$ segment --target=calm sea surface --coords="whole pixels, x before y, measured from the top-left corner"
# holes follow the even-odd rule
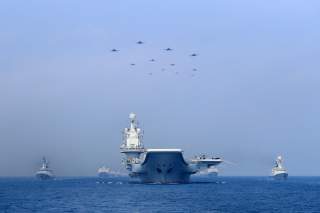
[[[174,185],[146,184],[130,183],[128,178],[118,178],[101,181],[99,178],[60,178],[50,181],[39,181],[32,178],[0,178],[0,212],[75,212],[282,212],[286,213],[295,212],[316,212],[320,213],[320,177],[291,177],[286,181],[278,181],[272,180],[266,177],[220,177],[215,180],[209,179],[193,179],[193,183]]]

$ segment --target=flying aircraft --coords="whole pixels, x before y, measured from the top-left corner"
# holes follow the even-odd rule
[[[168,48],[164,49],[167,51],[172,51],[174,49]]]
[[[134,66],[135,66],[135,63],[132,63],[129,65]]]
[[[190,56],[194,57],[198,55],[195,53],[191,54]]]
[[[197,69],[195,68],[193,68],[192,71],[197,71]]]
[[[176,65],[173,63],[169,65],[174,66]]]
[[[148,61],[153,62],[155,61],[155,59],[151,59]]]
[[[139,44],[143,44],[145,42],[141,41],[139,41],[135,43]]]
[[[111,52],[118,52],[120,50],[114,49],[112,49]]]

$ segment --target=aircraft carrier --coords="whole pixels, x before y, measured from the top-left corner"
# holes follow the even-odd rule
[[[135,113],[131,113],[129,116],[130,120],[130,127],[123,130],[123,143],[120,148],[125,157],[123,161],[127,170],[129,171],[129,176],[133,178],[138,178],[143,183],[188,183],[190,180],[190,176],[199,172],[206,168],[218,165],[224,161],[220,158],[208,158],[202,156],[186,161],[183,156],[183,151],[180,149],[146,149],[142,142],[143,134],[142,130],[138,127]]]

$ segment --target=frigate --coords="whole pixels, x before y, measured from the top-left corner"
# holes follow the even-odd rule
[[[97,172],[98,176],[98,177],[103,178],[107,178],[111,176],[111,169],[104,166],[103,166],[99,168]]]
[[[36,177],[39,179],[44,180],[53,179],[54,177],[53,171],[49,168],[49,164],[45,157],[43,157],[42,162],[42,166],[36,173]]]
[[[107,178],[119,176],[121,175],[120,173],[112,170],[112,169],[105,166],[103,166],[99,168],[97,174],[98,172],[98,177],[103,178]]]
[[[283,166],[283,161],[282,156],[278,156],[275,162],[275,165],[272,170],[272,177],[275,179],[287,179],[288,175],[287,171]]]
[[[129,173],[129,176],[133,178],[138,178],[143,183],[188,183],[190,180],[190,176],[199,172],[217,165],[224,161],[218,157],[213,157],[209,158],[204,156],[198,156],[188,161],[184,159],[182,149],[146,149],[143,144],[143,131],[138,127],[138,123],[136,118],[136,114],[132,113],[129,115],[130,123],[130,127],[123,130],[123,143],[120,148],[121,152],[125,155],[123,162]]]

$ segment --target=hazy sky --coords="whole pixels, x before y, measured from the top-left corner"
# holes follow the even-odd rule
[[[220,168],[222,175],[269,175],[275,158],[279,154],[283,155],[290,175],[320,175],[320,69],[320,0],[257,0],[157,1],[132,1],[116,0],[112,1],[46,0],[8,0],[0,2],[0,176],[34,175],[43,155],[47,156],[56,175],[95,175],[98,167],[105,164],[115,169],[122,167],[119,150],[122,129],[128,125],[128,114],[135,111],[145,133],[145,146],[151,148],[183,148],[186,158],[203,152],[220,156],[237,164],[233,165],[224,164]],[[121,51],[115,54],[109,51],[115,47]],[[163,52],[168,47],[175,49],[171,53]],[[192,52],[200,53],[198,57],[189,57]],[[191,77],[193,67],[198,69],[195,76]],[[142,46],[134,43],[139,40],[146,41]],[[147,61],[152,58],[156,59],[155,64]],[[175,63],[176,67],[169,67],[169,63]],[[137,63],[133,68],[129,63]]]

